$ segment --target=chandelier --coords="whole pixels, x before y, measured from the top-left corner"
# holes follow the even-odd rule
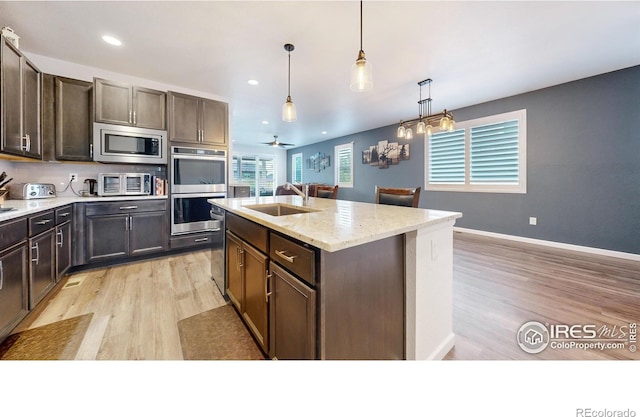
[[[418,105],[419,105],[419,117],[406,121],[401,120],[400,125],[397,130],[397,138],[413,139],[413,129],[415,126],[416,134],[424,134],[430,137],[435,126],[438,126],[439,130],[444,131],[451,131],[455,130],[455,123],[453,119],[453,114],[445,109],[443,112],[431,115],[431,92],[430,88],[432,81],[431,79],[426,79],[418,82],[420,90]],[[428,98],[422,100],[422,87],[427,84],[429,88]],[[426,115],[425,113],[426,106]]]

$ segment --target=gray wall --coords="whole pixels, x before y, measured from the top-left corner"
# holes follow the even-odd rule
[[[354,189],[339,189],[338,198],[359,201],[374,202],[374,185],[404,187],[423,186],[420,207],[463,212],[463,217],[455,224],[461,227],[532,238],[640,254],[640,66],[626,69],[469,107],[454,111],[456,121],[462,121],[522,109],[527,109],[527,194],[513,194],[424,191],[424,139],[416,138],[411,141],[396,140],[410,145],[410,159],[384,169],[361,164],[361,152],[381,140],[395,141],[396,125],[381,128],[294,149],[288,151],[288,165],[292,153],[303,152],[304,158],[318,151],[331,155],[331,168],[317,173],[304,169],[304,182],[334,183],[333,149],[335,145],[353,141],[355,157]],[[538,217],[538,226],[529,226],[529,216]]]

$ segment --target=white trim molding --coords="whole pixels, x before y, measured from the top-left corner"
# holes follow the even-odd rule
[[[504,234],[460,227],[454,227],[454,232],[465,233],[491,237],[519,242],[555,248],[568,250],[590,254],[605,256],[640,262],[640,254],[636,254],[591,247],[544,240]]]

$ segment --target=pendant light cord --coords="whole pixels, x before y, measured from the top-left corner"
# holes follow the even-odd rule
[[[363,1],[360,1],[360,51],[363,51]]]
[[[288,95],[290,98],[290,51],[288,51]]]

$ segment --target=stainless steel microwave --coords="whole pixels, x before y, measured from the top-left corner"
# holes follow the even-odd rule
[[[93,160],[99,162],[165,165],[167,162],[167,131],[135,127],[94,123],[93,142]]]
[[[135,173],[100,173],[98,176],[98,196],[116,196],[139,195],[147,195],[151,194],[151,174]]]

